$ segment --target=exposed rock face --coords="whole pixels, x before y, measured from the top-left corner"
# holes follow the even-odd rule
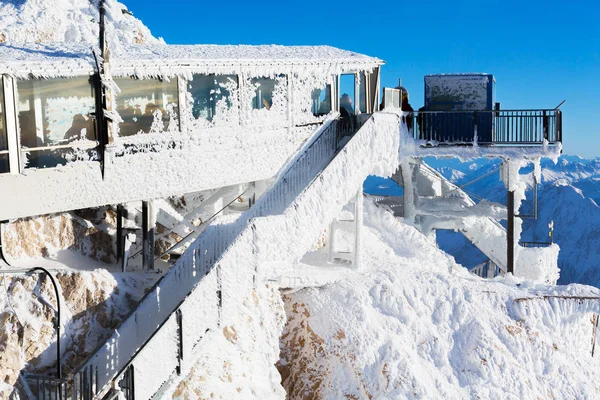
[[[331,393],[328,383],[336,371],[330,367],[337,364],[340,368],[346,368],[352,365],[354,357],[352,353],[346,351],[345,334],[341,329],[336,334],[333,341],[329,343],[314,332],[310,325],[310,312],[304,303],[296,302],[291,296],[283,296],[288,317],[288,324],[281,338],[281,358],[277,365],[282,379],[282,384],[286,390],[289,399],[315,399],[328,398]],[[360,398],[369,399],[373,398],[365,387],[352,387],[353,391],[346,392],[341,386],[338,393],[341,398],[357,400],[356,393],[362,393]],[[356,375],[361,375],[356,370]]]
[[[16,384],[20,373],[24,370],[38,374],[51,375],[56,367],[56,331],[54,327],[56,303],[54,290],[49,279],[44,275],[15,277],[0,277],[6,281],[0,283],[0,289],[6,289],[5,296],[0,296],[0,382],[7,385],[0,385],[0,398],[7,398],[15,389],[8,387]],[[92,272],[59,273],[56,277],[63,299],[61,303],[62,321],[61,326],[62,366],[64,375],[70,373],[109,333],[132,309],[148,287],[155,281],[157,275],[120,275],[114,276],[105,271],[100,270]]]
[[[235,324],[223,327],[220,331],[210,332],[199,344],[199,348],[195,350],[198,360],[188,373],[177,385],[169,395],[173,398],[190,400],[203,399],[283,399],[287,396],[280,383],[280,377],[274,365],[279,355],[279,338],[285,322],[285,315],[279,290],[266,286],[254,289],[239,308],[239,315]]]
[[[78,250],[84,255],[105,263],[113,263],[115,259],[115,240],[110,234],[114,228],[116,219],[113,211],[106,208],[99,208],[67,213],[57,214],[21,219],[9,224],[5,225],[2,241],[7,256],[12,259],[47,257],[61,250],[74,249]]]

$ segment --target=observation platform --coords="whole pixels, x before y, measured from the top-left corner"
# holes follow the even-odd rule
[[[384,107],[402,111],[409,137],[416,143],[415,157],[434,156],[467,158],[484,156],[506,158],[518,158],[555,157],[561,154],[562,146],[562,113],[559,106],[553,109],[538,109],[502,110],[495,98],[495,78],[490,74],[439,74],[425,76],[424,95],[425,105],[417,110],[410,105],[407,89],[401,86],[394,88],[384,88]]]
[[[305,141],[314,135],[324,122],[339,117],[342,107],[346,126],[350,129],[359,113],[373,113],[379,103],[379,69],[383,62],[379,59],[326,46],[195,46],[145,45],[117,48],[109,57],[99,58],[85,45],[34,45],[19,47],[3,44],[0,50],[0,221],[98,206],[167,197],[272,178]]]

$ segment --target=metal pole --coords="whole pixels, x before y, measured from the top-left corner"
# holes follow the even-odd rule
[[[154,222],[152,206],[149,201],[142,201],[142,211],[143,251],[143,266],[149,271],[154,269]]]
[[[511,273],[514,274],[514,217],[515,219],[514,210],[514,203],[515,191],[507,191],[507,252],[507,273]]]
[[[116,237],[117,243],[116,242],[117,256],[117,262],[121,264],[124,260],[124,245],[123,241],[124,237],[123,232],[123,221],[124,207],[122,203],[117,205]]]

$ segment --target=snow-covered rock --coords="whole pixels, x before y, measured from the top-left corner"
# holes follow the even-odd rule
[[[600,309],[600,302],[581,300],[585,296],[598,297],[600,290],[574,285],[560,288],[499,279],[488,281],[472,276],[415,230],[394,219],[388,214],[372,208],[365,213],[363,272],[347,274],[345,279],[324,287],[299,290],[284,297],[288,322],[282,338],[282,350],[279,368],[290,399],[316,398],[321,399],[339,398],[356,399],[381,398],[594,398],[600,389],[599,359],[591,357],[592,313]]]
[[[81,43],[98,46],[99,17],[97,0],[0,0],[0,43],[14,44],[25,43],[45,43],[58,42]],[[107,12],[107,40],[112,44],[139,44],[146,43],[150,44],[163,43],[162,39],[155,38],[143,23],[128,13],[125,5],[114,0],[105,0],[105,5]]]
[[[61,295],[61,351],[63,372],[67,374],[80,364],[97,345],[135,306],[157,277],[156,275],[122,274],[113,275],[104,270],[98,270],[91,272],[71,272],[55,274]],[[55,311],[57,306],[54,290],[50,281],[44,274],[30,276],[14,276],[2,275],[0,287],[4,295],[0,296],[0,380],[9,386],[0,387],[0,398],[7,398],[14,390],[21,371],[38,374],[50,374],[56,369],[56,336],[54,326]]]

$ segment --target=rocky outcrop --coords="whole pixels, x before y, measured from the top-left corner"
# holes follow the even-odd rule
[[[14,389],[2,391],[3,387],[15,386],[21,372],[26,372],[45,375],[51,375],[56,367],[56,331],[54,326],[56,305],[54,290],[49,279],[44,275],[12,277],[8,276],[1,277],[0,288],[5,294],[0,301],[0,381],[0,398],[7,398]],[[112,275],[106,271],[99,270],[90,272],[57,273],[56,278],[62,293],[61,308],[62,316],[61,326],[62,366],[64,375],[70,373],[111,331],[135,306],[145,291],[156,279],[157,275]]]
[[[83,210],[70,213],[54,214],[17,220],[4,226],[4,233],[2,240],[5,252],[9,259],[14,259],[47,257],[61,250],[78,250],[82,254],[105,263],[113,263],[115,259],[115,241],[111,234],[115,230],[116,220],[115,212],[107,208],[103,208]]]
[[[284,308],[278,289],[266,286],[256,287],[239,307],[239,313],[234,324],[223,327],[218,331],[209,332],[194,351],[198,359],[187,374],[176,384],[171,393],[167,393],[164,397],[188,400],[207,399],[283,399],[287,396],[280,383],[280,377],[274,365],[279,355],[279,337],[285,322]]]

